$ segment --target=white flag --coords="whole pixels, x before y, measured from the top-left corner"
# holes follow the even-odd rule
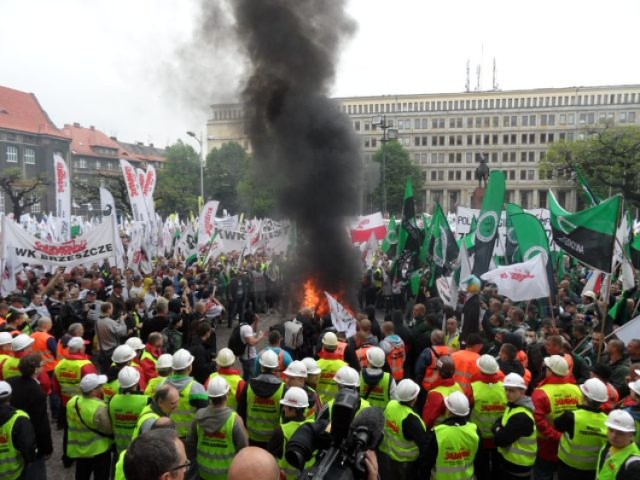
[[[614,331],[612,335],[614,334],[627,345],[632,339],[640,338],[640,316],[638,316],[628,322],[618,329]]]
[[[62,221],[62,225],[60,235],[63,240],[70,240],[71,213],[71,201],[70,180],[68,168],[63,158],[59,154],[54,154],[55,191],[56,207],[56,216]],[[75,204],[74,208],[79,208]]]
[[[460,273],[459,278],[462,280],[468,279],[471,274],[473,265],[471,260],[469,257],[467,248],[466,243],[462,240],[459,252],[458,261],[460,265]],[[459,287],[464,291],[466,291],[466,285],[468,285],[461,280]]]
[[[356,319],[333,297],[329,293],[325,292],[329,305],[332,322],[337,331],[342,332],[342,331],[346,332],[347,337],[349,337],[356,333]]]
[[[591,274],[588,279],[581,293],[581,296],[584,296],[585,292],[590,291],[595,293],[596,289],[597,282],[600,277],[602,273],[602,272],[596,269],[591,271]]]
[[[546,265],[546,255],[541,254],[525,262],[497,268],[489,271],[480,277],[484,280],[497,285],[499,294],[507,297],[513,301],[522,301],[548,297],[550,293],[547,280]]]
[[[378,247],[378,241],[375,232],[372,232],[368,240],[364,245],[364,261],[367,268],[371,268],[373,264],[373,260],[374,256],[377,251]]]
[[[204,205],[199,215],[198,238],[197,245],[200,257],[205,257],[207,254],[208,247],[214,232],[215,220],[215,216],[219,205],[219,201],[211,200]]]
[[[124,178],[125,183],[127,187],[130,203],[134,221],[139,221],[147,224],[149,220],[147,209],[142,190],[139,184],[139,178],[134,167],[126,160],[120,158],[120,163]]]

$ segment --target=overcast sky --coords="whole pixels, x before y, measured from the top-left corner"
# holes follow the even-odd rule
[[[209,104],[219,98],[210,98],[236,84],[229,74],[235,70],[206,50],[188,48],[199,13],[198,0],[0,0],[0,46],[0,85],[34,93],[57,126],[75,122],[95,127],[126,142],[142,141],[164,146],[184,137],[185,130],[204,131]],[[358,24],[358,30],[342,51],[333,96],[456,92],[464,90],[466,61],[470,59],[472,88],[476,87],[475,68],[482,61],[482,89],[491,89],[493,57],[497,62],[499,88],[504,89],[640,83],[640,64],[636,57],[640,4],[638,0],[591,1],[561,0],[516,1],[512,0],[452,0],[444,3],[422,0],[349,0],[348,11]],[[179,57],[193,65],[199,74],[187,78]],[[203,89],[202,77],[209,79]]]

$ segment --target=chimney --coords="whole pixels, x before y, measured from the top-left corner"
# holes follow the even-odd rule
[[[142,142],[136,142],[138,146],[144,146],[144,143]]]
[[[153,143],[149,143],[149,147],[152,147],[153,149],[154,145]]]
[[[110,136],[109,138],[112,140],[117,142],[118,141],[116,136]]]
[[[73,126],[77,128],[81,128],[81,127],[80,123],[76,122],[74,122]]]
[[[90,125],[89,129],[90,127],[90,130],[95,130],[95,127],[92,125]]]

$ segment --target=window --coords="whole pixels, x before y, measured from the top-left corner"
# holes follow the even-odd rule
[[[107,162],[107,170],[111,171],[112,169],[113,171],[113,166],[114,166],[112,162]]]
[[[516,180],[516,171],[514,170],[509,170],[509,180]]]
[[[8,147],[7,145],[6,156],[6,161],[9,163],[17,163],[18,161],[18,151],[17,147],[9,145]]]
[[[498,143],[498,134],[492,134],[492,143],[493,145],[497,145]]]
[[[528,126],[529,121],[528,123],[529,117],[527,115],[523,115],[522,118],[522,126]]]
[[[438,128],[438,120],[437,118],[433,118],[432,121],[432,128],[434,128],[434,129]]]
[[[534,162],[535,160],[535,152],[531,151],[532,152],[528,152],[528,161],[530,162]]]
[[[566,115],[564,114],[560,114],[559,120],[559,124],[562,125],[566,124]]]
[[[87,163],[86,159],[82,158],[78,159],[75,161],[76,168],[87,168]]]
[[[540,121],[541,126],[546,126],[547,124],[547,115],[545,114],[541,114],[541,123]]]
[[[364,141],[364,148],[369,148],[370,142],[369,138],[365,138]]]
[[[469,152],[468,151],[465,155],[465,162],[469,164],[472,163],[473,163],[473,153]]]
[[[420,163],[426,165],[428,161],[428,154],[426,153],[422,153]]]
[[[101,168],[101,162],[98,160],[96,160],[95,164],[95,168],[96,170],[100,170]],[[366,143],[365,141],[365,146],[367,146]]]
[[[462,177],[462,173],[461,170],[456,170],[455,173],[455,180],[456,180],[460,181]]]
[[[521,152],[520,157],[520,161],[522,162],[526,162],[527,154],[527,152]]]
[[[467,140],[466,144],[469,145],[473,145],[473,135],[467,135]]]
[[[520,180],[526,180],[526,170],[520,170]]]
[[[548,117],[548,125],[553,126],[555,126],[555,114],[549,114]]]
[[[491,155],[491,161],[492,163],[496,163],[498,160],[498,153],[496,152],[492,152]]]
[[[482,117],[475,117],[475,126],[476,128],[480,128],[482,125]]]
[[[492,126],[495,127],[499,127],[499,117],[497,116],[493,116],[492,119]]]
[[[414,146],[420,146],[420,137],[416,136],[415,138],[414,136]],[[368,141],[369,140],[365,141],[368,145]]]
[[[454,180],[454,172],[453,170],[449,170],[448,173],[448,180],[450,181]]]
[[[473,171],[469,170],[467,170],[465,176],[466,181],[473,180]]]
[[[626,112],[620,112],[619,117],[619,122],[622,123],[626,123],[627,121],[627,116]]]
[[[35,164],[35,150],[32,148],[26,148],[25,147],[23,157],[24,155],[24,163],[27,164]]]
[[[371,146],[374,148],[378,147],[377,146],[377,138],[372,138],[371,141]]]
[[[419,129],[421,124],[421,123],[420,119],[414,119],[414,129]],[[365,131],[367,128],[367,124],[365,124]]]
[[[364,129],[365,131],[369,131],[371,126],[369,121],[365,121],[367,122],[364,122]]]
[[[472,128],[473,126],[473,117],[467,117],[467,128]]]
[[[636,113],[634,112],[629,112],[628,115],[628,123],[635,123],[636,121]]]
[[[428,119],[424,118],[421,121],[421,128],[423,129],[427,129],[428,127]]]
[[[5,201],[4,192],[0,192],[0,213],[5,213]]]
[[[516,126],[518,125],[517,116],[511,116],[511,126],[515,127]]]
[[[404,121],[402,120],[398,120],[398,126],[397,128],[401,130],[404,129]]]
[[[509,136],[508,134],[504,134],[503,137],[503,142],[501,142],[505,145],[508,145],[509,143]]]
[[[354,123],[354,127],[356,131],[360,131],[360,121],[355,121]]]
[[[449,128],[455,128],[455,117],[454,119],[453,117],[449,119]]]
[[[431,181],[437,181],[437,174],[438,172],[434,170],[432,170],[431,173]]]
[[[40,200],[38,196],[34,191],[31,195],[31,201],[35,201],[36,202],[31,205],[31,213],[40,213],[41,211],[41,205]]]
[[[421,145],[424,146],[428,146],[428,136],[422,136],[421,139]]]

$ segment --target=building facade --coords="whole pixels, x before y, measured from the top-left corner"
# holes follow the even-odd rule
[[[640,85],[556,88],[524,90],[336,98],[337,108],[350,118],[355,133],[360,137],[364,178],[363,196],[376,185],[380,166],[372,162],[372,157],[381,145],[382,132],[374,123],[383,115],[386,124],[398,130],[399,140],[410,153],[413,162],[423,170],[425,177],[424,208],[430,212],[438,201],[445,211],[453,211],[457,205],[470,206],[473,193],[478,184],[474,174],[480,157],[486,155],[490,169],[504,170],[507,181],[507,201],[521,204],[525,208],[547,208],[547,192],[551,188],[565,208],[573,211],[583,205],[569,176],[550,174],[541,177],[539,166],[553,142],[583,139],[590,129],[604,122],[620,125],[637,125],[640,120]],[[212,105],[212,115],[208,123],[208,148],[216,147],[227,141],[237,141],[247,149],[242,106],[238,104]],[[379,206],[368,205],[363,198],[363,211],[380,210]]]

